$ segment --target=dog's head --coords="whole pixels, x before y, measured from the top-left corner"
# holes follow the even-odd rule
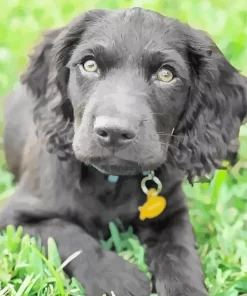
[[[72,153],[79,160],[109,174],[130,174],[158,168],[166,161],[193,175],[201,175],[221,165],[231,141],[236,138],[247,109],[246,80],[226,59],[217,47],[205,33],[191,28],[175,19],[168,18],[154,12],[138,8],[123,10],[92,10],[76,18],[66,27],[50,32],[34,54],[23,78],[23,82],[29,85],[37,97],[34,112],[34,118],[41,134],[45,134],[49,150],[57,153],[62,159]],[[72,144],[68,136],[72,136]]]

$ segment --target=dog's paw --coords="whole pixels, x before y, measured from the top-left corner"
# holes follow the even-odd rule
[[[87,296],[101,296],[105,295],[110,296],[150,296],[150,282],[146,275],[138,269],[135,265],[128,262],[112,252],[105,252],[104,257],[98,261],[97,265],[93,266],[90,266],[91,270],[87,277],[84,278],[82,283],[85,288]]]
[[[177,281],[173,281],[169,282],[159,281],[156,282],[156,292],[157,292],[159,296],[209,296],[208,292],[207,292],[202,283],[201,289],[199,286],[195,287],[188,283],[189,284],[184,283],[183,281],[179,281],[179,279],[177,276]]]

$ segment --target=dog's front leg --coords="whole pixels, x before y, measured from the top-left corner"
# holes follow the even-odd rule
[[[142,243],[147,246],[147,253],[150,270],[154,276],[156,290],[159,296],[204,296],[208,295],[204,283],[204,277],[200,260],[196,250],[194,234],[193,229],[190,223],[187,207],[180,202],[177,204],[179,208],[170,216],[165,215],[156,222],[154,221],[148,225],[141,227],[139,234]]]
[[[97,240],[96,240],[80,226],[64,218],[59,218],[59,213],[53,213],[47,209],[45,210],[44,204],[36,202],[30,203],[34,198],[29,197],[29,203],[23,201],[28,199],[19,196],[20,202],[10,203],[4,208],[0,214],[0,229],[4,229],[7,225],[11,224],[15,226],[23,226],[24,232],[34,236],[40,236],[44,246],[46,246],[49,237],[53,237],[57,243],[60,255],[63,261],[71,257],[70,263],[65,267],[65,271],[71,276],[74,276],[85,288],[87,296],[93,296],[112,295],[112,292],[120,296],[128,295],[139,296],[149,296],[150,283],[146,275],[139,270],[134,264],[129,263],[113,252],[104,250]],[[52,218],[52,216],[57,216],[57,218]],[[72,259],[75,254],[76,258]]]

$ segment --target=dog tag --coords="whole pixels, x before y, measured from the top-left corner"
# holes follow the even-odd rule
[[[165,198],[157,195],[157,191],[153,188],[151,188],[150,190],[149,188],[147,195],[147,199],[146,203],[142,206],[137,209],[140,211],[139,219],[143,221],[147,218],[150,219],[154,218],[158,216],[163,212],[166,207],[166,205],[167,203]]]
[[[109,175],[108,177],[108,181],[111,183],[116,183],[118,181],[119,177],[120,176]]]

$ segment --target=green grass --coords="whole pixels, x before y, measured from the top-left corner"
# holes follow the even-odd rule
[[[49,296],[56,295],[60,296],[64,295],[79,296],[85,296],[85,290],[75,278],[69,279],[63,271],[63,268],[71,261],[76,259],[80,252],[73,254],[63,262],[61,261],[55,241],[51,238],[48,239],[47,246],[47,257],[39,241],[35,240],[27,235],[23,236],[23,232],[21,226],[17,230],[12,226],[8,226],[0,237],[0,295],[26,296],[39,295],[45,295]],[[111,236],[107,241],[101,241],[103,247],[108,250],[114,248],[120,256],[132,263],[137,264],[141,271],[143,271],[151,279],[151,275],[148,271],[148,267],[145,261],[145,251],[143,246],[141,246],[138,240],[134,235],[131,227],[126,231],[122,230],[120,233],[118,228],[114,223],[109,224]]]
[[[112,8],[136,6],[140,6],[156,10],[166,15],[175,17],[196,27],[208,31],[217,44],[235,66],[247,75],[247,9],[245,0],[152,0],[95,0],[88,2],[80,0],[9,0],[1,1],[0,8],[0,176],[0,203],[13,192],[12,177],[6,170],[3,154],[1,148],[1,135],[2,119],[1,104],[3,96],[14,84],[27,61],[27,54],[40,37],[40,33],[49,28],[60,26],[67,23],[72,17],[87,9],[98,7]],[[247,126],[243,126],[241,130],[241,146],[239,160],[236,166],[227,171],[219,171],[210,185],[206,184],[197,184],[192,188],[189,184],[184,185],[190,208],[190,215],[196,234],[199,250],[205,273],[207,286],[211,296],[235,296],[247,294],[247,145]],[[48,261],[44,256],[41,247],[27,237],[22,240],[19,239],[21,228],[17,233],[10,227],[4,235],[0,236],[0,295],[83,295],[83,288],[73,279],[68,279],[60,269],[61,264],[54,241],[50,238],[49,243]],[[116,228],[108,242],[104,247],[108,248],[117,241],[122,242],[117,248],[119,253],[127,259],[137,264],[143,271],[147,272],[147,267],[144,260],[143,249],[129,231],[122,233],[117,233]],[[115,235],[119,236],[118,240],[114,239]]]

